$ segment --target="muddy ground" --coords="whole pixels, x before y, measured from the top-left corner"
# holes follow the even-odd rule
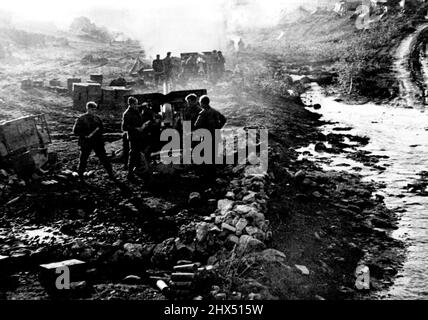
[[[2,117],[7,119],[22,114],[47,113],[53,140],[48,150],[57,154],[57,159],[46,166],[47,173],[38,181],[24,183],[9,171],[1,175],[0,254],[9,257],[6,263],[11,275],[2,280],[1,299],[54,299],[39,281],[39,264],[75,258],[88,262],[83,283],[77,284],[67,298],[88,299],[181,299],[181,295],[163,296],[156,287],[152,276],[165,277],[180,257],[215,266],[216,271],[187,294],[186,299],[201,296],[205,299],[240,298],[249,299],[350,299],[370,297],[370,290],[378,290],[390,285],[402,259],[403,245],[389,237],[389,232],[397,227],[395,214],[386,209],[381,199],[371,196],[377,186],[362,183],[359,176],[345,172],[323,172],[316,164],[298,160],[297,147],[328,140],[341,152],[343,134],[324,136],[316,128],[322,124],[317,114],[307,110],[298,100],[268,96],[235,78],[224,79],[215,85],[206,82],[192,83],[185,87],[206,88],[212,99],[212,106],[227,115],[229,127],[269,128],[269,175],[265,182],[267,198],[265,214],[273,233],[271,241],[266,239],[265,246],[279,250],[266,259],[269,252],[257,250],[243,256],[235,256],[233,246],[211,246],[207,253],[202,250],[178,252],[173,240],[186,234],[185,228],[193,222],[205,221],[216,209],[218,200],[224,199],[227,192],[231,190],[242,197],[251,194],[244,186],[231,189],[231,182],[243,180],[240,166],[222,166],[217,169],[217,179],[209,181],[203,179],[199,168],[194,166],[176,166],[167,170],[159,166],[155,171],[155,183],[149,187],[141,181],[132,185],[126,181],[122,163],[115,156],[113,165],[120,183],[111,182],[96,158],[91,158],[88,168],[95,173],[83,184],[63,170],[75,171],[78,163],[77,140],[69,134],[78,111],[71,109],[71,98],[39,89],[20,91],[16,73],[4,68],[3,73],[9,72],[9,82],[2,87]],[[108,142],[118,141],[121,110],[104,110],[102,116],[108,131]],[[360,291],[355,288],[355,270],[358,264],[368,265],[371,272],[371,289]],[[191,192],[198,192],[201,198],[196,205],[188,201]],[[213,249],[221,253],[221,259],[214,259]],[[56,180],[54,185],[42,184],[48,180]],[[212,292],[212,285],[219,287]]]

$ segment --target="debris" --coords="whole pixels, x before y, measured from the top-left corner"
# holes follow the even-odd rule
[[[195,273],[188,273],[182,272],[178,272],[176,273],[172,273],[171,275],[171,279],[174,281],[186,281],[193,280],[195,277]]]
[[[235,195],[234,192],[230,191],[226,193],[225,197],[228,199],[233,200],[235,199]]]
[[[240,236],[247,225],[248,223],[247,219],[243,218],[240,218],[237,223],[235,227],[236,227],[236,233],[239,237]]]
[[[193,263],[189,264],[185,264],[179,265],[173,267],[174,271],[180,271],[182,272],[191,271],[189,272],[194,271],[198,270],[198,268],[202,266],[201,265],[200,263]]]
[[[184,289],[191,289],[193,286],[193,282],[191,281],[180,282],[176,281],[178,282],[171,282],[171,287],[172,285],[173,289],[183,290]]]
[[[208,234],[208,229],[209,225],[205,222],[201,222],[200,224],[199,222],[196,228],[196,240],[199,242],[201,242],[205,240]]]
[[[222,227],[223,230],[227,230],[233,233],[237,232],[236,231],[236,228],[226,223],[222,223],[221,227]]]
[[[298,269],[301,273],[301,274],[305,275],[309,275],[310,273],[307,267],[303,265],[295,265],[296,269]]]
[[[156,283],[156,285],[163,294],[168,294],[170,292],[170,288],[168,286],[165,282],[166,281],[160,280],[159,279]]]
[[[220,211],[221,215],[223,215],[227,212],[233,208],[234,202],[228,199],[222,199],[218,201],[217,206],[218,210]]]

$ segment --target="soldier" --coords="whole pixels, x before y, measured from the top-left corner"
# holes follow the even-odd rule
[[[210,106],[210,99],[206,94],[200,97],[199,103],[203,110],[199,114],[197,119],[195,123],[195,127],[196,129],[200,128],[204,128],[210,131],[214,138],[215,130],[218,129],[222,129],[226,122],[225,116],[215,109]]]
[[[225,69],[225,65],[226,61],[221,51],[218,51],[218,69],[219,77],[222,77],[224,75]]]
[[[205,77],[206,75],[205,68],[206,62],[202,55],[200,53],[196,61],[197,69],[197,73],[199,77]]]
[[[216,50],[213,50],[210,56],[209,64],[210,72],[210,77],[211,81],[216,82],[218,77],[218,58],[218,54]]]
[[[192,130],[193,130],[196,121],[199,115],[199,114],[202,110],[198,103],[197,97],[196,94],[189,94],[185,99],[187,105],[184,111],[183,118],[184,121],[190,121]]]
[[[134,173],[134,169],[138,166],[140,162],[140,158],[142,150],[142,142],[141,142],[143,119],[142,115],[137,106],[138,100],[133,97],[128,97],[128,109],[124,112],[122,120],[122,131],[126,132],[130,147],[129,156],[128,173],[127,177],[129,181],[135,181]]]
[[[212,155],[211,164],[207,164],[202,167],[202,175],[207,179],[212,179],[216,177],[215,159],[216,145],[221,141],[216,141],[215,137],[215,130],[223,128],[226,122],[226,118],[218,111],[214,109],[210,106],[210,100],[208,96],[204,95],[199,100],[202,110],[199,115],[195,123],[195,129],[207,129],[211,134],[212,142],[211,157]]]
[[[79,177],[82,178],[86,168],[88,159],[92,151],[93,150],[106,170],[109,176],[113,180],[115,180],[111,164],[107,158],[106,152],[104,146],[103,135],[103,124],[100,118],[95,114],[97,109],[97,104],[91,101],[86,104],[86,108],[87,112],[79,117],[76,121],[73,128],[73,133],[79,137],[80,155],[78,171]]]
[[[153,60],[152,67],[154,71],[154,77],[156,86],[160,85],[159,84],[159,81],[161,78],[164,72],[164,65],[162,60],[160,60],[160,56],[158,53],[155,60]]]
[[[163,68],[165,76],[165,81],[170,83],[172,74],[173,67],[171,55],[171,52],[168,52],[166,57],[163,60]]]

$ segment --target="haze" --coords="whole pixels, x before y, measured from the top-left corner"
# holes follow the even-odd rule
[[[163,55],[166,51],[201,51],[224,47],[226,42],[236,30],[242,27],[254,27],[268,25],[275,22],[281,10],[297,6],[303,1],[297,0],[213,0],[206,1],[194,0],[174,0],[152,1],[130,0],[77,0],[71,1],[41,0],[37,1],[27,0],[15,0],[0,4],[0,10],[9,15],[13,23],[20,23],[45,22],[54,23],[58,28],[67,29],[73,19],[78,16],[86,16],[99,25],[105,26],[111,30],[121,31],[135,39],[139,40],[148,54],[152,56],[158,52]],[[238,6],[235,4],[246,2],[247,6]],[[318,0],[312,0],[315,4]]]

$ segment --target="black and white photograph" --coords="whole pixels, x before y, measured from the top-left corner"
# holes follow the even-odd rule
[[[302,300],[318,301],[428,300],[428,123],[428,1],[424,0],[84,0],[5,0],[0,2],[0,306],[13,300],[54,302],[89,301],[128,301],[158,305],[152,318],[195,318],[226,316],[267,317],[270,302]],[[274,314],[283,314],[282,306]]]

